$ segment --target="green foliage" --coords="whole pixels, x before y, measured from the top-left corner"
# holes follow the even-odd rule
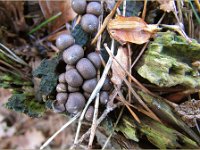
[[[42,96],[48,96],[54,93],[56,85],[57,85],[58,75],[56,72],[56,68],[61,58],[59,57],[61,56],[57,56],[49,60],[46,59],[42,61],[39,67],[33,72],[33,76],[41,78],[41,80],[38,92],[42,94]]]
[[[136,69],[139,74],[144,78],[149,80],[150,82],[155,84],[161,87],[169,87],[177,85],[181,85],[194,88],[200,86],[200,78],[195,76],[199,74],[196,67],[192,66],[192,62],[199,60],[200,56],[200,44],[194,40],[189,44],[183,37],[179,36],[172,32],[162,32],[158,33],[154,41],[149,45],[148,49],[143,56],[141,60],[138,64]]]
[[[11,98],[10,98],[6,104],[6,107],[9,109],[11,109],[18,112],[24,113],[32,117],[39,117],[43,115],[46,110],[45,106],[43,106],[45,105],[38,102],[34,99],[34,96],[29,96],[23,93],[21,94],[13,94]]]

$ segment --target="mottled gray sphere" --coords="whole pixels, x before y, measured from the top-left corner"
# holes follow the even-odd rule
[[[92,93],[97,84],[97,78],[92,78],[94,79],[85,80],[83,84],[82,88],[85,92]]]
[[[97,16],[101,15],[102,11],[101,4],[98,2],[91,2],[89,3],[88,4],[86,9],[86,13],[88,14],[92,14]]]
[[[85,114],[85,118],[86,120],[91,122],[93,118],[94,111],[94,107],[93,106],[89,106],[89,108],[87,110]]]
[[[98,26],[99,22],[97,17],[95,15],[91,14],[87,14],[83,15],[81,19],[81,23],[80,23],[82,28],[83,28],[84,31],[90,33],[94,33],[98,30]]]
[[[67,34],[62,34],[58,36],[56,40],[56,45],[58,49],[63,50],[73,45],[75,41],[75,40],[71,35]]]
[[[74,92],[76,93],[70,93],[67,101],[65,105],[67,111],[72,114],[76,114],[82,110],[84,108],[85,104],[85,100],[84,96],[80,93],[78,92]]]
[[[94,66],[98,69],[101,67],[101,59],[98,53],[96,52],[91,52],[93,53],[89,53],[87,56],[88,59],[92,62]]]
[[[84,52],[83,48],[79,45],[76,44],[72,46],[67,49],[63,52],[63,59],[65,62],[66,63],[70,65],[72,65],[76,64],[76,62],[84,56]]]
[[[72,0],[71,2],[71,6],[74,11],[78,14],[80,14],[80,15],[85,13],[87,4],[86,0]]]
[[[71,69],[67,71],[66,70],[65,77],[66,81],[68,84],[69,85],[73,87],[78,87],[82,85],[83,81],[82,77],[81,76],[77,70],[75,69]]]
[[[80,59],[76,65],[76,67],[79,72],[84,79],[91,79],[95,77],[96,77],[96,70],[93,64],[86,58],[81,58],[83,59]]]

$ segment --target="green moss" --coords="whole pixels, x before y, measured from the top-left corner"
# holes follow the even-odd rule
[[[10,98],[6,104],[6,107],[9,109],[19,112],[24,113],[32,117],[39,117],[43,115],[46,110],[45,105],[38,102],[34,99],[34,96],[28,96],[24,94],[13,94],[11,98]]]
[[[150,82],[155,84],[161,87],[169,87],[177,85],[181,85],[194,88],[196,87],[200,87],[200,78],[192,75],[197,71],[191,64],[195,61],[198,61],[200,58],[200,44],[196,41],[194,40],[190,43],[187,42],[183,37],[175,35],[175,33],[171,32],[167,31],[169,32],[160,32],[155,39],[149,46],[147,50],[138,64],[136,68],[138,73],[144,78],[149,80]]]

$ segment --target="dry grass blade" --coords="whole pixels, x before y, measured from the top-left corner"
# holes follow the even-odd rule
[[[100,90],[101,89],[106,78],[112,64],[112,58],[110,57],[105,67],[102,75],[99,81],[98,82],[98,83],[92,93],[85,106],[80,117],[78,125],[76,134],[74,142],[74,145],[75,147],[78,141],[79,136],[82,123],[82,119],[83,120],[87,109],[93,100],[96,96],[97,92],[98,94]],[[111,51],[112,54],[114,51],[114,40],[112,40]],[[105,45],[104,43],[105,48],[108,48],[106,43]]]
[[[55,133],[40,147],[40,150],[44,149],[55,137],[67,127],[75,121],[80,115],[80,113],[77,114],[72,118],[65,124]]]
[[[141,123],[141,122],[139,118],[132,110],[128,104],[126,103],[126,99],[124,97],[121,92],[120,93],[118,89],[117,88],[118,95],[119,95],[122,102],[127,108],[135,120],[139,123]],[[116,87],[115,86],[115,88],[116,88]]]
[[[161,122],[159,118],[153,113],[143,101],[133,89],[129,82],[125,79],[124,80],[125,82],[128,87],[131,91],[132,93],[141,105],[151,114],[151,118],[160,122]],[[123,67],[115,58],[113,55],[113,54],[110,53],[109,50],[106,49],[108,53],[113,59],[113,60],[117,62],[122,69],[126,72],[128,76],[130,76],[133,81],[139,86],[140,86],[141,90],[143,90],[143,91],[148,93],[149,94],[150,92],[150,95],[155,95],[153,94],[149,91],[141,84],[125,69]],[[144,91],[145,90],[147,91]]]
[[[144,0],[144,5],[142,15],[142,19],[145,20],[146,13],[147,9],[146,11],[147,5],[147,0]]]
[[[154,94],[152,93],[139,82],[125,69],[123,67],[115,58],[115,57],[111,52],[110,54],[110,50],[108,47],[106,50],[110,56],[111,58],[112,56],[113,60],[117,62],[123,71],[125,71],[128,76],[130,77],[133,82],[141,88],[141,90],[149,94],[154,96]]]
[[[100,30],[98,32],[95,37],[92,41],[91,43],[93,46],[94,42],[95,44],[98,38],[102,33],[106,27],[109,21],[114,15],[116,10],[120,5],[122,1],[123,0],[119,0],[115,5],[115,6],[108,16],[104,19],[103,25],[102,25]]]
[[[117,126],[117,125],[119,122],[123,113],[125,107],[123,106],[121,109],[121,110],[117,119],[114,125],[113,129],[111,133],[104,144],[102,148],[102,150],[104,150],[105,149],[113,134]]]
[[[95,136],[97,125],[98,110],[99,106],[99,93],[97,93],[97,96],[95,101],[95,105],[93,118],[91,130],[89,141],[88,148],[91,149],[92,148],[92,144]]]
[[[111,97],[109,101],[106,106],[106,108],[102,114],[97,121],[97,126],[104,120],[109,113],[119,106],[119,104],[113,104],[113,101],[117,95],[117,92],[114,92]],[[87,132],[84,133],[78,141],[77,144],[81,143],[82,141],[88,137],[91,131],[91,128],[89,128]],[[74,148],[74,146],[71,147]]]

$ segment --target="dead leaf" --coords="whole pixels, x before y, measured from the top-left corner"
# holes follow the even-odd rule
[[[5,19],[7,20],[0,20],[2,21],[8,24],[9,24],[9,23],[13,25],[13,29],[14,28],[16,32],[25,31],[29,28],[28,27],[25,21],[24,14],[24,3],[26,2],[22,1],[1,1],[0,4],[0,10],[4,10],[1,12],[5,12],[4,13],[1,17],[1,19],[4,15],[6,16]]]
[[[112,67],[111,65],[112,72],[112,76],[111,81],[115,84],[119,86],[121,86],[122,83],[124,78],[125,78],[126,73],[123,70],[119,65],[117,62],[113,62]],[[117,61],[122,65],[125,70],[128,70],[128,49],[123,47],[119,47],[118,50],[117,55],[115,57]]]
[[[114,19],[109,21],[107,28],[109,33],[111,36],[113,38],[123,45],[129,42],[137,44],[142,44],[147,42],[150,38],[158,29],[157,25],[149,25],[140,18],[138,17],[128,17],[118,16]]]
[[[160,4],[160,9],[164,11],[170,13],[168,12],[174,11],[174,5],[175,7],[174,0],[157,0]]]
[[[46,19],[52,17],[52,16],[58,14],[56,13],[62,12],[62,15],[58,18],[57,18],[55,22],[52,23],[50,28],[52,32],[53,31],[57,29],[63,25],[64,24],[72,20],[76,15],[76,14],[71,7],[71,2],[70,0],[62,1],[54,1],[44,0],[46,1],[40,0],[39,2],[41,10],[42,10],[43,14]]]
[[[12,147],[14,147],[18,149],[36,149],[40,147],[38,146],[42,146],[41,145],[45,140],[45,138],[41,131],[39,131],[34,128],[27,130],[25,134],[23,135],[18,136],[14,137],[17,139],[14,140],[13,138],[11,145],[12,143]]]

